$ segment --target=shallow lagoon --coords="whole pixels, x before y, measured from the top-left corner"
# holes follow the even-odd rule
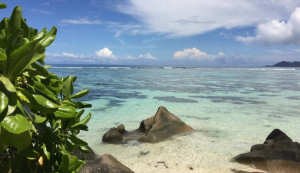
[[[50,70],[64,76],[70,74],[78,76],[76,89],[88,88],[92,92],[84,99],[93,104],[92,112],[93,117],[89,124],[89,131],[81,135],[97,153],[110,153],[137,173],[170,172],[203,172],[207,173],[224,172],[230,172],[230,168],[240,168],[251,169],[228,162],[235,155],[249,150],[250,146],[257,143],[262,143],[267,135],[275,128],[280,128],[295,140],[300,141],[300,111],[299,107],[300,101],[300,69],[288,68],[174,68],[152,67],[58,67]],[[172,112],[194,128],[197,132],[184,136],[176,136],[170,140],[155,144],[140,144],[136,142],[120,146],[100,143],[103,133],[108,129],[121,123],[125,124],[127,129],[134,129],[138,127],[141,120],[154,114],[159,105],[164,105]],[[140,154],[146,152],[146,155]],[[163,160],[168,168],[164,165]]]

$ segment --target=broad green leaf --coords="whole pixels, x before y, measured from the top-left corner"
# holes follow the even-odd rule
[[[80,149],[85,152],[91,152],[91,150],[89,146],[87,145],[83,145],[85,146],[80,146]]]
[[[23,19],[22,18],[22,12],[21,7],[17,6],[18,7],[15,7],[12,14],[10,18],[10,26],[12,30],[15,33],[13,34],[17,34],[15,32],[20,29],[21,29],[21,23]]]
[[[9,55],[8,68],[7,70],[9,75],[11,79],[13,79],[19,74],[30,64],[32,59],[35,54],[34,48],[35,44],[34,42],[30,42],[24,44],[18,48],[16,49]]]
[[[40,42],[40,44],[43,46],[41,47],[46,47],[48,46],[55,40],[57,29],[56,27],[52,27],[51,29],[44,37]]]
[[[44,144],[43,143],[42,148],[44,153],[47,159],[50,160],[51,153],[50,155],[50,153],[47,149],[46,145]]]
[[[9,115],[13,114],[16,109],[17,105],[17,97],[15,93],[11,93],[13,94],[9,93],[11,94],[7,95],[9,99],[7,113],[7,115]]]
[[[26,115],[25,109],[24,108],[28,107],[26,106],[21,104],[20,101],[17,101],[17,105],[16,106],[20,112],[21,114]]]
[[[76,77],[72,76],[67,76],[69,77],[64,78],[64,84],[62,92],[64,96],[64,97],[69,98],[73,93],[73,83],[76,79]]]
[[[33,150],[29,150],[31,149],[27,150],[23,150],[20,154],[22,156],[27,158],[25,159],[32,160],[37,160],[37,158],[39,154],[37,151]]]
[[[72,125],[71,127],[74,128],[82,126],[85,126],[87,124],[91,117],[91,116],[90,112],[87,116],[80,121]]]
[[[0,9],[2,9],[6,8],[6,4],[2,3],[0,3]]]
[[[83,90],[80,91],[75,94],[74,94],[69,98],[80,98],[86,95],[87,93],[88,95],[89,90],[87,89]]]
[[[54,101],[57,101],[58,100],[57,96],[42,83],[38,81],[34,81],[34,83],[33,87],[37,90],[44,95],[46,95],[46,96]]]
[[[16,105],[8,105],[7,115],[11,115],[16,109]]]
[[[71,135],[70,138],[74,144],[81,146],[86,146],[89,144],[86,142],[74,135]]]
[[[32,129],[32,125],[25,117],[20,114],[15,114],[17,115],[6,116],[1,123],[1,125],[4,129],[13,134],[20,134],[26,131],[28,131]]]
[[[18,97],[20,100],[29,104],[30,102],[28,98],[27,99],[26,95],[23,94],[22,91],[19,90],[16,92]]]
[[[6,95],[2,92],[0,90],[0,116],[4,111],[4,109],[5,111],[8,105],[8,99]]]
[[[76,108],[88,108],[92,107],[92,105],[88,103],[78,102],[73,102],[74,105],[76,105]]]
[[[7,62],[7,58],[6,53],[4,49],[0,48],[0,72],[5,73],[6,72]]]
[[[34,63],[40,60],[45,58],[45,55],[43,50],[43,53],[37,53],[33,55],[30,61],[30,64]]]
[[[34,122],[38,124],[45,122],[47,119],[48,118],[35,114],[34,118]]]
[[[52,109],[56,109],[58,106],[54,103],[45,97],[41,95],[37,94],[33,94],[33,97],[38,105],[45,108]]]
[[[8,131],[4,129],[1,130],[1,134],[0,138],[1,140],[0,144],[1,143],[5,145],[10,145],[15,147],[20,151],[28,147],[31,143],[31,133],[28,131],[22,132],[24,133],[17,134],[11,133]]]
[[[72,118],[76,117],[77,113],[75,108],[71,106],[62,106],[60,107],[59,107],[57,111],[54,112],[55,117],[60,118]]]
[[[40,40],[41,39],[45,36],[45,31],[42,31],[40,32],[36,35],[34,36],[33,40],[36,41]]]
[[[15,93],[13,92],[16,92],[16,88],[14,86],[8,78],[2,75],[0,75],[0,82],[3,84],[7,91]]]
[[[68,173],[66,172],[70,173],[74,173],[79,172],[79,171],[81,167],[85,162],[81,160],[79,160],[76,156],[72,155],[69,153],[65,151],[63,151],[62,154],[62,160],[60,164],[59,170],[61,171],[59,172]]]

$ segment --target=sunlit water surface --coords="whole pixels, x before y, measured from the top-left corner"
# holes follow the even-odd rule
[[[267,135],[275,128],[280,128],[295,140],[300,141],[300,69],[288,68],[176,68],[164,67],[160,68],[140,67],[69,67],[58,67],[50,70],[61,75],[74,75],[78,77],[76,84],[76,89],[90,88],[90,94],[84,99],[93,104],[92,112],[93,116],[89,124],[89,131],[81,134],[81,137],[88,141],[91,147],[99,154],[110,153],[137,173],[151,173],[155,172],[168,173],[201,172],[205,173],[228,172],[233,168],[247,168],[230,162],[231,158],[240,153],[248,151],[253,144],[262,143]],[[121,123],[129,130],[137,128],[141,120],[153,115],[160,104],[166,107],[197,131],[189,135],[172,137],[174,138],[157,144],[142,144],[135,142],[124,145],[114,145],[101,143],[102,136],[106,130]],[[146,156],[139,153],[150,151]],[[165,161],[167,168],[160,162]]]

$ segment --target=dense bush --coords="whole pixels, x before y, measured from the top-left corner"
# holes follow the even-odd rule
[[[0,24],[0,168],[1,172],[60,172],[64,173],[77,172],[84,162],[72,154],[75,151],[82,150],[86,151],[89,150],[87,143],[77,137],[81,130],[87,130],[86,124],[92,116],[89,114],[83,116],[85,108],[91,105],[83,103],[77,100],[89,92],[87,90],[83,90],[74,94],[73,84],[77,77],[70,76],[62,78],[48,71],[48,67],[44,65],[45,52],[45,48],[54,41],[57,29],[54,27],[49,31],[43,29],[39,31],[28,26],[22,15],[20,7],[16,7],[13,12],[10,18],[4,18]],[[3,3],[0,7],[3,8]]]

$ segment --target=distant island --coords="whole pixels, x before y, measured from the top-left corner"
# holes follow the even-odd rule
[[[300,67],[300,61],[295,61],[291,62],[287,61],[283,61],[279,62],[273,65],[269,65],[266,67]]]

